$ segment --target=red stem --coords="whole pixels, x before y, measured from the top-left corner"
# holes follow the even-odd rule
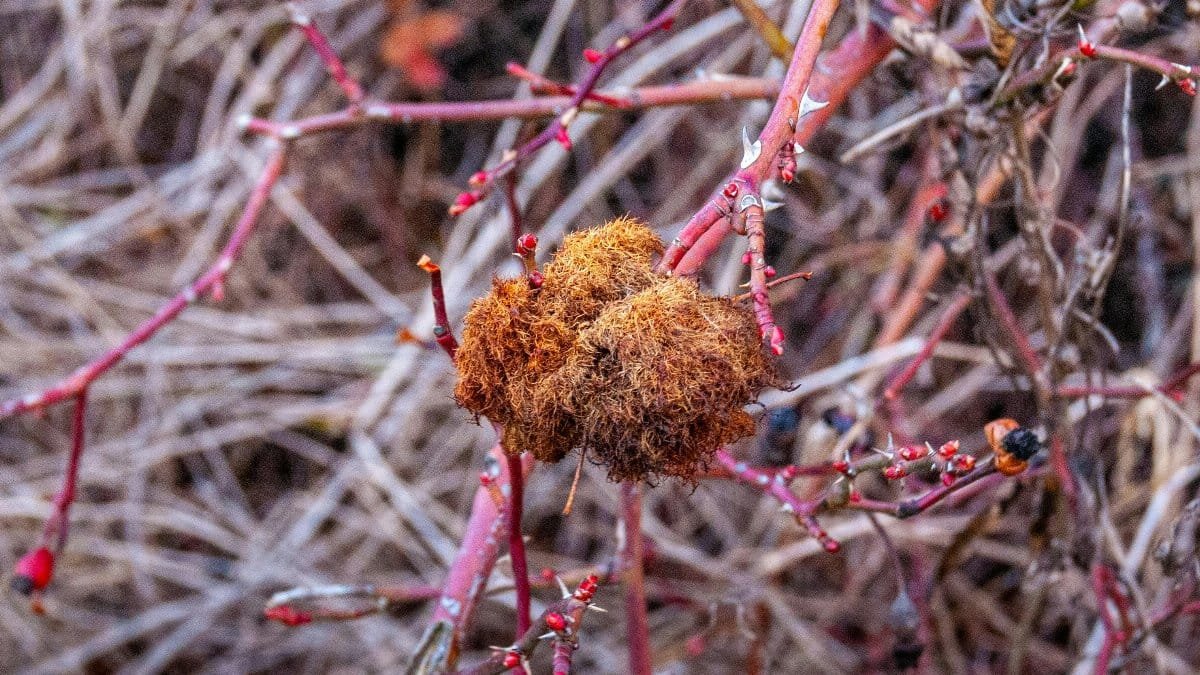
[[[649,639],[649,629],[644,582],[644,545],[641,527],[641,489],[637,483],[625,482],[621,484],[621,506],[625,537],[624,547],[621,553],[624,568],[625,608],[627,628],[628,662],[628,672],[632,675],[649,675],[652,671],[652,664]]]
[[[506,69],[510,74],[529,83],[534,91],[541,93],[570,96],[574,96],[578,91],[577,87],[556,82],[539,74],[531,72],[519,64],[515,63],[508,63]],[[593,91],[587,94],[586,100],[594,101],[614,108],[629,109],[633,104],[629,99],[605,94]]]
[[[61,382],[41,392],[0,403],[0,419],[53,404],[78,395],[96,379],[115,365],[131,350],[147,340],[188,306],[210,292],[216,297],[223,293],[222,284],[230,268],[241,252],[258,219],[281,172],[285,154],[283,146],[277,146],[267,158],[267,162],[227,243],[212,267],[160,309],[119,344],[96,360],[80,368]]]
[[[71,448],[62,486],[54,499],[54,509],[44,525],[41,546],[49,547],[53,545],[55,554],[60,554],[65,547],[69,528],[69,512],[77,493],[77,482],[81,457],[85,448],[87,391],[86,386],[76,395],[72,421],[72,433]]]
[[[1028,335],[1021,326],[1004,294],[999,287],[992,272],[985,270],[982,275],[986,294],[994,314],[1009,337],[1015,349],[1017,358],[1035,386],[1042,390],[1041,361],[1033,348]]]
[[[505,178],[505,194],[506,204],[510,215],[512,239],[512,250],[519,253],[518,244],[518,240],[523,231],[523,227],[521,211],[516,192],[516,176],[511,174]]]
[[[343,62],[326,37],[314,24],[309,16],[305,14],[293,3],[288,3],[288,9],[291,14],[291,20],[301,30],[335,82],[343,91],[351,103],[356,105],[362,102],[364,98],[364,93],[362,87],[354,78],[350,76]]]
[[[495,184],[496,180],[504,177],[510,173],[523,161],[552,141],[558,141],[569,149],[571,142],[567,131],[591,95],[604,71],[611,62],[657,31],[669,29],[686,0],[674,0],[656,16],[636,30],[620,38],[602,52],[596,52],[592,65],[579,84],[571,86],[574,92],[570,97],[566,106],[544,130],[518,148],[510,152],[499,164],[478,173],[471,179],[475,190],[463,193],[450,209],[450,214],[456,216],[479,201]]]
[[[819,117],[819,111],[811,113],[801,120],[795,119],[799,103],[818,77],[810,77],[830,21],[839,4],[838,0],[814,0],[803,28],[781,87],[781,93],[768,119],[758,137],[762,152],[753,162],[735,172],[728,181],[723,182],[714,196],[692,217],[666,251],[657,268],[662,272],[672,271],[676,274],[687,275],[693,274],[729,231],[728,223],[714,243],[710,241],[688,265],[680,264],[690,250],[711,227],[724,217],[723,213],[731,206],[721,192],[729,183],[748,193],[757,195],[762,185],[776,167],[776,159],[781,148],[799,129],[798,125],[810,118]]]
[[[500,552],[500,542],[504,540],[505,517],[502,503],[496,503],[486,487],[480,485],[475,494],[466,531],[442,587],[442,591],[430,621],[431,628],[443,624],[450,628],[445,634],[430,633],[446,643],[428,651],[432,659],[431,666],[454,668],[464,632],[484,590]],[[502,484],[510,483],[509,463],[502,447],[498,444],[489,451],[489,466],[494,468],[494,479]],[[520,474],[526,477],[534,465],[529,457],[523,455]]]
[[[510,482],[510,492],[508,513],[509,529],[509,548],[516,595],[516,604],[517,620],[516,637],[519,638],[531,625],[530,608],[530,586],[524,542],[521,531],[521,523],[523,507],[523,477],[521,456],[515,455],[507,455],[507,459]]]
[[[960,292],[956,296],[937,323],[921,350],[912,360],[903,371],[898,374],[889,384],[883,394],[886,399],[895,399],[903,388],[916,374],[919,369],[932,355],[937,345],[945,336],[958,318],[971,302],[971,296],[965,292]]]
[[[521,100],[504,99],[477,101],[427,102],[390,102],[367,100],[360,106],[285,122],[256,118],[245,119],[244,126],[250,132],[280,138],[290,139],[321,132],[360,126],[367,122],[401,123],[406,124],[425,121],[460,122],[511,119],[537,119],[560,114],[574,98],[569,96],[545,96]],[[771,99],[778,95],[780,81],[768,78],[735,78],[726,80],[705,80],[668,85],[640,87],[629,93],[630,107],[619,108],[586,101],[580,108],[588,112],[614,112],[649,108],[726,102],[736,100]]]
[[[752,467],[735,459],[726,449],[722,448],[715,453],[718,464],[725,468],[733,478],[753,486],[780,501],[794,516],[799,524],[807,529],[811,535],[830,553],[840,550],[840,544],[826,533],[814,516],[822,503],[818,501],[808,501],[800,499],[788,486],[790,480],[787,472],[766,471]]]
[[[554,645],[554,649],[552,661],[553,675],[570,675],[573,653],[576,648],[574,644],[567,640],[563,639],[556,639]]]
[[[440,267],[424,254],[419,260],[417,265],[429,274],[431,281],[431,293],[435,323],[433,332],[437,342],[453,361],[455,358],[458,345],[448,318]]]

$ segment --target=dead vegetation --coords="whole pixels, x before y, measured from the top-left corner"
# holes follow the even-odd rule
[[[721,190],[776,98],[583,112],[570,126],[571,150],[553,141],[516,171],[511,197],[551,258],[537,293],[510,258],[512,225],[505,185],[454,220],[443,215],[475,173],[546,126],[543,112],[350,124],[294,140],[256,229],[219,289],[188,308],[89,388],[80,493],[41,615],[15,592],[0,599],[0,671],[400,671],[414,657],[465,532],[492,431],[455,406],[456,370],[433,345],[427,280],[411,263],[429,252],[445,267],[447,310],[462,338],[468,374],[456,394],[476,412],[512,427],[506,438],[548,460],[590,447],[573,515],[559,515],[574,463],[539,464],[524,488],[530,568],[553,568],[575,585],[593,570],[603,577],[596,599],[610,614],[588,614],[574,662],[579,672],[626,672],[617,489],[608,478],[680,476],[644,493],[645,580],[654,667],[671,672],[889,671],[913,661],[929,672],[1093,671],[1103,657],[1114,670],[1189,672],[1200,659],[1196,559],[1199,391],[1187,366],[1200,360],[1197,338],[1200,120],[1188,91],[1200,53],[1194,6],[1129,2],[996,2],[986,17],[977,3],[951,2],[926,13],[887,3],[838,10],[823,46],[831,55],[814,74],[838,73],[812,95],[849,94],[786,132],[806,151],[763,159],[796,179],[764,183],[763,257],[782,275],[811,269],[812,280],[770,287],[770,302],[787,347],[771,365],[789,387],[763,393],[753,437],[730,448],[737,461],[763,470],[740,483],[688,474],[720,444],[752,431],[741,407],[766,380],[753,318],[718,297],[742,293],[744,239],[710,235],[681,256],[700,282],[649,275],[650,264],[703,204],[729,211]],[[0,3],[0,401],[45,390],[113,347],[213,262],[279,140],[241,128],[246,115],[281,123],[342,109],[345,96],[276,3]],[[383,35],[419,31],[422,5],[334,1],[303,3],[371,97],[418,104],[531,96],[504,72],[507,60],[566,83],[587,71],[582,48],[608,46],[659,9],[642,3],[445,3],[436,35],[400,53],[422,67],[410,74],[381,62]],[[733,6],[693,1],[671,28],[620,57],[599,91],[647,102],[678,82],[768,92],[784,67]],[[0,569],[10,569],[38,540],[71,445],[71,405],[0,419]],[[992,460],[985,424],[1014,418],[1043,445],[1005,448],[1023,470],[984,478],[926,511],[900,519],[861,508],[928,494],[949,471],[879,460],[875,449],[961,441],[962,455]],[[832,461],[866,464],[842,508],[818,514],[839,552],[832,555],[754,482],[779,466],[817,467],[788,485],[798,501],[837,496]],[[465,634],[459,664],[482,663],[512,639],[512,566],[501,557]],[[313,621],[291,629],[263,619],[264,602],[282,588],[349,583],[347,621]],[[763,3],[765,14],[797,48],[807,3]],[[584,228],[627,214],[654,226],[608,244]],[[553,581],[534,584],[535,613],[560,600]],[[471,335],[475,324],[511,341]],[[550,669],[544,649],[532,667]]]

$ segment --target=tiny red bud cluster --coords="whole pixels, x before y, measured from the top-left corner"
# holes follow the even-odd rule
[[[531,233],[525,233],[518,238],[517,243],[517,249],[520,254],[535,252],[538,242],[537,236]]]
[[[503,661],[503,667],[510,669],[514,669],[521,666],[521,656],[518,651],[510,649],[506,651]]]
[[[566,627],[566,619],[560,612],[550,611],[545,616],[545,623],[549,629],[557,633],[562,632]]]
[[[598,577],[594,574],[589,574],[580,584],[573,596],[577,600],[581,602],[590,602],[598,587]]]
[[[532,270],[527,274],[527,278],[530,288],[535,289],[541,288],[544,282],[544,276],[539,270]]]
[[[311,613],[300,611],[289,605],[280,605],[268,608],[264,612],[265,618],[279,622],[289,626],[294,627],[310,623],[313,619]]]
[[[918,445],[903,446],[899,451],[899,455],[903,460],[912,461],[923,458],[929,453],[925,447]]]
[[[832,538],[825,538],[822,543],[824,550],[829,553],[836,553],[840,551],[840,543]]]
[[[1197,91],[1195,82],[1190,78],[1184,78],[1179,81],[1179,85],[1182,91],[1190,96],[1196,96]]]
[[[935,202],[929,207],[928,214],[930,220],[936,223],[939,223],[944,221],[948,215],[948,209],[946,203],[942,200]]]
[[[570,151],[573,145],[566,128],[559,128],[555,135],[555,140],[566,150]]]
[[[774,325],[769,334],[768,343],[771,352],[776,356],[781,356],[784,351],[784,344],[785,340],[784,335],[780,327]]]
[[[14,590],[23,594],[27,595],[35,591],[41,591],[49,584],[53,575],[54,555],[47,547],[39,547],[25,554],[15,565],[11,585]]]
[[[842,460],[836,460],[832,462],[832,468],[839,473],[844,474],[848,472],[850,467],[849,462]]]
[[[448,211],[450,216],[456,216],[460,215],[472,206],[480,201],[481,197],[481,193],[470,191],[472,192],[463,192],[458,195]]]
[[[670,17],[664,21],[661,26],[661,30],[666,31],[670,30],[673,26],[675,19],[674,17]]]
[[[795,179],[797,167],[795,156],[795,145],[793,141],[786,141],[779,152],[779,163],[780,179],[785,183],[791,184]]]
[[[722,195],[726,198],[731,200],[737,197],[739,189],[736,183],[730,182],[722,189]]]
[[[489,177],[489,173],[483,169],[472,174],[468,182],[472,187],[480,187],[487,183]]]
[[[896,480],[904,477],[908,475],[905,466],[898,464],[893,464],[885,468],[883,473],[886,479],[891,480]]]
[[[591,48],[587,48],[583,50],[583,58],[590,63],[594,64],[598,62],[603,58],[603,54],[599,51]]]
[[[960,447],[960,442],[957,440],[953,440],[945,443],[937,449],[937,453],[940,458],[948,460],[957,455]]]
[[[974,469],[976,462],[975,457],[971,455],[961,454],[955,457],[953,461],[955,471],[959,473],[967,473]]]
[[[940,474],[940,479],[942,483],[945,487],[950,487],[955,482],[956,476],[952,473],[948,472],[944,472]]]
[[[764,275],[768,278],[772,278],[776,276],[777,272],[773,266],[768,265],[764,269]]]
[[[1081,39],[1078,44],[1079,53],[1085,57],[1091,59],[1097,58],[1097,52],[1096,45],[1090,41],[1085,39]]]
[[[790,481],[798,475],[798,468],[794,465],[789,465],[782,468],[779,475],[786,481]]]

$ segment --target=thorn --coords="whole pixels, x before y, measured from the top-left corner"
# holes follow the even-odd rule
[[[1087,37],[1081,25],[1077,23],[1077,28],[1079,36],[1078,47],[1080,54],[1087,58],[1092,59],[1097,58],[1097,52],[1096,47]]]
[[[738,210],[743,212],[752,207],[756,206],[762,209],[763,205],[762,201],[755,193],[748,193],[743,195],[738,204]]]
[[[603,613],[607,613],[609,611],[603,608],[598,605],[593,604],[589,604],[585,609]]]
[[[539,640],[551,639],[557,637],[557,633],[550,631],[550,632],[537,636]]]
[[[564,582],[559,576],[555,575],[554,578],[558,585],[562,594],[562,599],[566,599],[571,597],[572,593],[567,587]]]
[[[1059,77],[1074,75],[1075,65],[1074,61],[1067,57],[1064,57],[1058,68],[1052,76],[1050,81],[1057,86]]]
[[[1159,83],[1155,87],[1154,91],[1157,91],[1161,89],[1172,80],[1170,78],[1167,74],[1163,74],[1161,79]]]
[[[249,113],[242,113],[236,117],[235,124],[240,131],[244,131],[248,129],[253,119]]]
[[[305,27],[311,25],[311,18],[301,10],[299,6],[294,2],[288,2],[285,6],[290,16],[291,21],[298,26]]]
[[[816,101],[809,96],[807,87],[800,102],[797,119],[801,119],[810,113],[821,109],[828,106],[828,101],[822,102]]]
[[[747,127],[743,127],[742,133],[743,149],[743,156],[740,163],[740,168],[745,169],[754,163],[760,156],[762,147],[761,140],[757,140],[752,144],[749,139]]]

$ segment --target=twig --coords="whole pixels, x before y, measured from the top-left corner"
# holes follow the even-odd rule
[[[416,264],[430,275],[431,285],[431,292],[435,322],[433,330],[436,341],[453,361],[456,355],[458,344],[453,332],[447,313],[440,267],[430,259],[428,255],[422,255]]]
[[[463,635],[500,553],[500,542],[504,540],[505,519],[503,501],[495,501],[486,485],[481,484],[475,494],[466,530],[458,551],[443,583],[441,595],[436,605],[428,627],[416,651],[413,662],[431,672],[453,668],[458,658]],[[509,478],[507,458],[502,447],[497,445],[488,453],[485,470],[481,476],[493,483],[509,484]],[[522,459],[522,476],[527,476],[534,464],[527,458]]]
[[[755,0],[732,0],[732,3],[742,15],[746,21],[759,35],[775,57],[784,61],[789,61],[795,48],[775,23],[758,4]]]
[[[740,192],[758,198],[762,186],[777,168],[776,158],[784,143],[799,137],[806,141],[816,125],[805,135],[798,134],[806,116],[823,122],[824,118],[814,117],[821,106],[800,110],[804,102],[812,103],[813,84],[832,85],[835,80],[821,81],[820,77],[813,77],[813,68],[830,21],[838,5],[838,0],[815,0],[810,9],[782,85],[780,96],[753,147],[758,147],[758,155],[743,156],[742,166],[688,222],[666,250],[658,266],[659,271],[685,275],[694,274],[730,230],[723,230],[714,241],[705,237],[711,228],[728,214]],[[839,72],[836,55],[829,55],[824,64],[829,71],[844,76],[849,73]],[[861,40],[850,35],[839,48],[862,50]],[[691,256],[692,262],[685,262],[692,247],[699,247]],[[826,98],[825,104],[834,103],[833,98]]]
[[[628,672],[632,675],[649,675],[652,671],[644,576],[644,546],[641,525],[641,488],[637,483],[627,482],[621,483],[621,509],[624,537],[620,555],[624,571],[622,575],[625,591],[626,637],[628,648]]]
[[[640,28],[620,38],[603,51],[590,50],[585,56],[592,65],[579,83],[572,86],[573,92],[566,106],[544,130],[515,150],[508,151],[499,164],[475,173],[471,179],[472,190],[461,193],[449,209],[450,216],[459,215],[481,200],[491,189],[497,180],[509,174],[523,161],[553,140],[569,150],[572,144],[569,134],[570,125],[577,117],[609,64],[627,51],[658,31],[669,29],[686,0],[674,0],[667,7]]]
[[[188,306],[209,295],[218,302],[223,298],[223,286],[225,278],[244,247],[257,222],[282,169],[285,153],[283,145],[274,144],[246,205],[225,246],[211,267],[116,346],[94,361],[78,369],[69,377],[45,390],[0,403],[0,419],[20,413],[45,407],[78,395],[99,377],[118,363],[134,348],[147,341]]]
[[[524,540],[522,536],[521,524],[524,492],[523,487],[524,483],[521,456],[509,454],[507,458],[510,482],[510,487],[508,503],[509,550],[516,593],[516,603],[517,621],[516,636],[520,637],[530,626],[530,588]]]
[[[592,575],[582,581],[573,593],[565,592],[562,599],[553,603],[541,614],[536,622],[508,647],[494,647],[492,656],[485,661],[471,668],[459,672],[463,675],[478,675],[503,673],[522,668],[528,669],[528,659],[545,639],[554,638],[556,647],[555,664],[562,663],[557,647],[563,641],[576,646],[583,616],[587,609],[600,609],[593,604],[593,598],[598,586],[598,576]],[[569,668],[569,656],[565,662]]]
[[[972,300],[970,293],[960,291],[951,302],[935,326],[921,351],[910,362],[887,386],[883,394],[885,399],[895,399],[903,388],[916,374],[919,369],[932,355],[937,345],[949,331],[962,313],[970,304]]]
[[[394,605],[434,599],[440,596],[440,589],[429,586],[416,586],[328,585],[300,587],[274,593],[264,605],[264,617],[291,626],[296,626],[322,620],[335,621],[351,620],[384,611]],[[319,603],[308,609],[299,609],[298,604],[331,599],[363,599],[367,602],[359,607],[348,608],[327,606]]]

